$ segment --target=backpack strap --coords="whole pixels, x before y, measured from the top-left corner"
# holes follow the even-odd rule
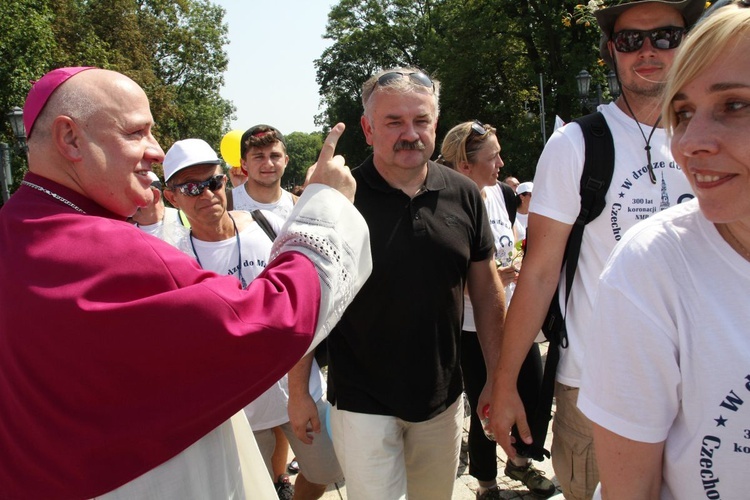
[[[234,210],[233,205],[233,189],[229,188],[228,187],[225,191],[227,200],[227,208],[226,206],[227,211],[231,211]]]
[[[266,218],[259,209],[251,211],[251,214],[261,228],[272,241],[276,238],[277,234]]]
[[[516,219],[517,211],[517,200],[516,195],[511,186],[507,185],[506,183],[500,182],[499,184],[501,188],[503,195],[507,212],[510,219],[511,226],[513,225]]]
[[[544,446],[550,419],[557,367],[560,356],[559,348],[566,348],[568,344],[567,333],[565,325],[565,313],[577,266],[583,234],[586,225],[600,215],[606,205],[605,196],[609,188],[613,176],[615,155],[613,138],[605,119],[600,111],[574,120],[581,127],[585,144],[585,159],[580,184],[581,208],[567,241],[563,261],[565,272],[565,310],[560,311],[558,290],[554,294],[544,326],[545,334],[549,331],[559,331],[559,334],[548,337],[549,345],[538,402],[531,423],[533,443],[526,452],[527,456],[539,460],[551,456]]]
[[[579,124],[583,133],[585,144],[585,161],[580,183],[581,209],[572,229],[566,247],[563,263],[565,270],[566,282],[565,303],[566,309],[577,266],[585,225],[600,215],[606,205],[605,197],[612,180],[615,160],[614,143],[610,130],[602,113],[598,112],[574,120]],[[561,347],[567,347],[567,333],[561,341]]]

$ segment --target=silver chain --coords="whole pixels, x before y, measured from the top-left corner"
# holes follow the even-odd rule
[[[82,209],[70,201],[57,194],[42,187],[25,180],[23,180],[22,184],[42,192],[46,194],[72,208],[78,212],[83,214],[87,213]]]

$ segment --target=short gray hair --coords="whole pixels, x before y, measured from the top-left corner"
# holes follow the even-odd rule
[[[38,117],[34,126],[34,137],[49,138],[51,130],[51,126],[54,119],[61,115],[68,116],[79,122],[84,127],[90,119],[100,108],[91,87],[87,85],[70,84],[66,82],[50,97],[48,102]]]
[[[435,117],[439,117],[439,104],[440,82],[428,75],[420,69],[411,67],[405,68],[394,68],[383,70],[369,78],[363,85],[362,90],[362,102],[365,116],[369,119],[370,103],[372,95],[377,91],[381,91],[407,93],[415,92],[433,95],[435,106]],[[428,88],[421,84],[417,83],[407,76],[416,73],[421,73],[432,81],[433,85],[432,89]],[[390,73],[401,73],[405,78],[397,78],[389,81],[386,86],[378,85],[378,80],[384,75]]]

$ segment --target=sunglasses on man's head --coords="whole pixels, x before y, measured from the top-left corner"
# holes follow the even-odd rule
[[[686,28],[670,26],[648,30],[623,30],[613,34],[612,39],[615,48],[618,52],[625,53],[633,52],[641,49],[646,38],[649,38],[652,46],[656,49],[661,50],[668,50],[677,48],[680,44],[686,31]]]
[[[223,186],[226,180],[226,175],[222,174],[218,174],[211,177],[205,181],[199,182],[189,182],[173,186],[171,189],[180,191],[183,195],[193,197],[201,195],[206,188],[214,192]]]
[[[421,72],[413,72],[409,73],[397,72],[389,72],[380,76],[376,82],[381,86],[386,86],[395,80],[403,78],[409,78],[414,83],[434,90],[434,83],[427,75]]]

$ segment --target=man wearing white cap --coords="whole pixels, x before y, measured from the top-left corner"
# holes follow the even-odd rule
[[[519,241],[526,239],[526,229],[528,225],[528,220],[529,206],[531,201],[533,188],[533,182],[523,182],[518,185],[516,189],[517,206],[516,219],[514,226],[516,233],[516,239]]]
[[[273,245],[271,263],[245,289],[236,279],[200,269],[195,260],[124,221],[153,198],[148,171],[165,156],[152,134],[153,122],[146,94],[133,80],[117,72],[91,68],[63,68],[51,71],[32,86],[23,109],[29,148],[29,171],[18,191],[0,210],[0,401],[0,498],[128,498],[163,499],[270,498],[246,476],[244,440],[235,438],[243,429],[224,422],[267,389],[326,335],[369,274],[371,263],[367,226],[351,203],[356,186],[341,157],[334,157],[335,144],[344,127],[338,124],[326,140],[313,180]]]
[[[197,259],[202,268],[237,278],[244,287],[261,273],[268,263],[274,234],[280,231],[285,220],[269,211],[227,211],[226,177],[216,153],[204,140],[194,138],[177,141],[168,151],[163,162],[166,184],[164,195],[172,205],[182,210],[190,223],[190,230],[176,245]],[[316,499],[323,495],[328,484],[344,480],[333,448],[333,444],[327,433],[318,433],[309,445],[298,440],[292,431],[287,410],[289,395],[288,379],[286,374],[246,407],[245,411],[271,479],[275,481],[279,498]],[[274,429],[279,426],[290,442],[284,441],[283,447],[292,446],[301,467],[293,488],[290,483],[279,481],[273,474],[271,460],[276,444]],[[327,403],[323,397],[325,384],[318,365],[313,359],[309,377],[308,392],[317,404],[319,414],[324,418]]]

